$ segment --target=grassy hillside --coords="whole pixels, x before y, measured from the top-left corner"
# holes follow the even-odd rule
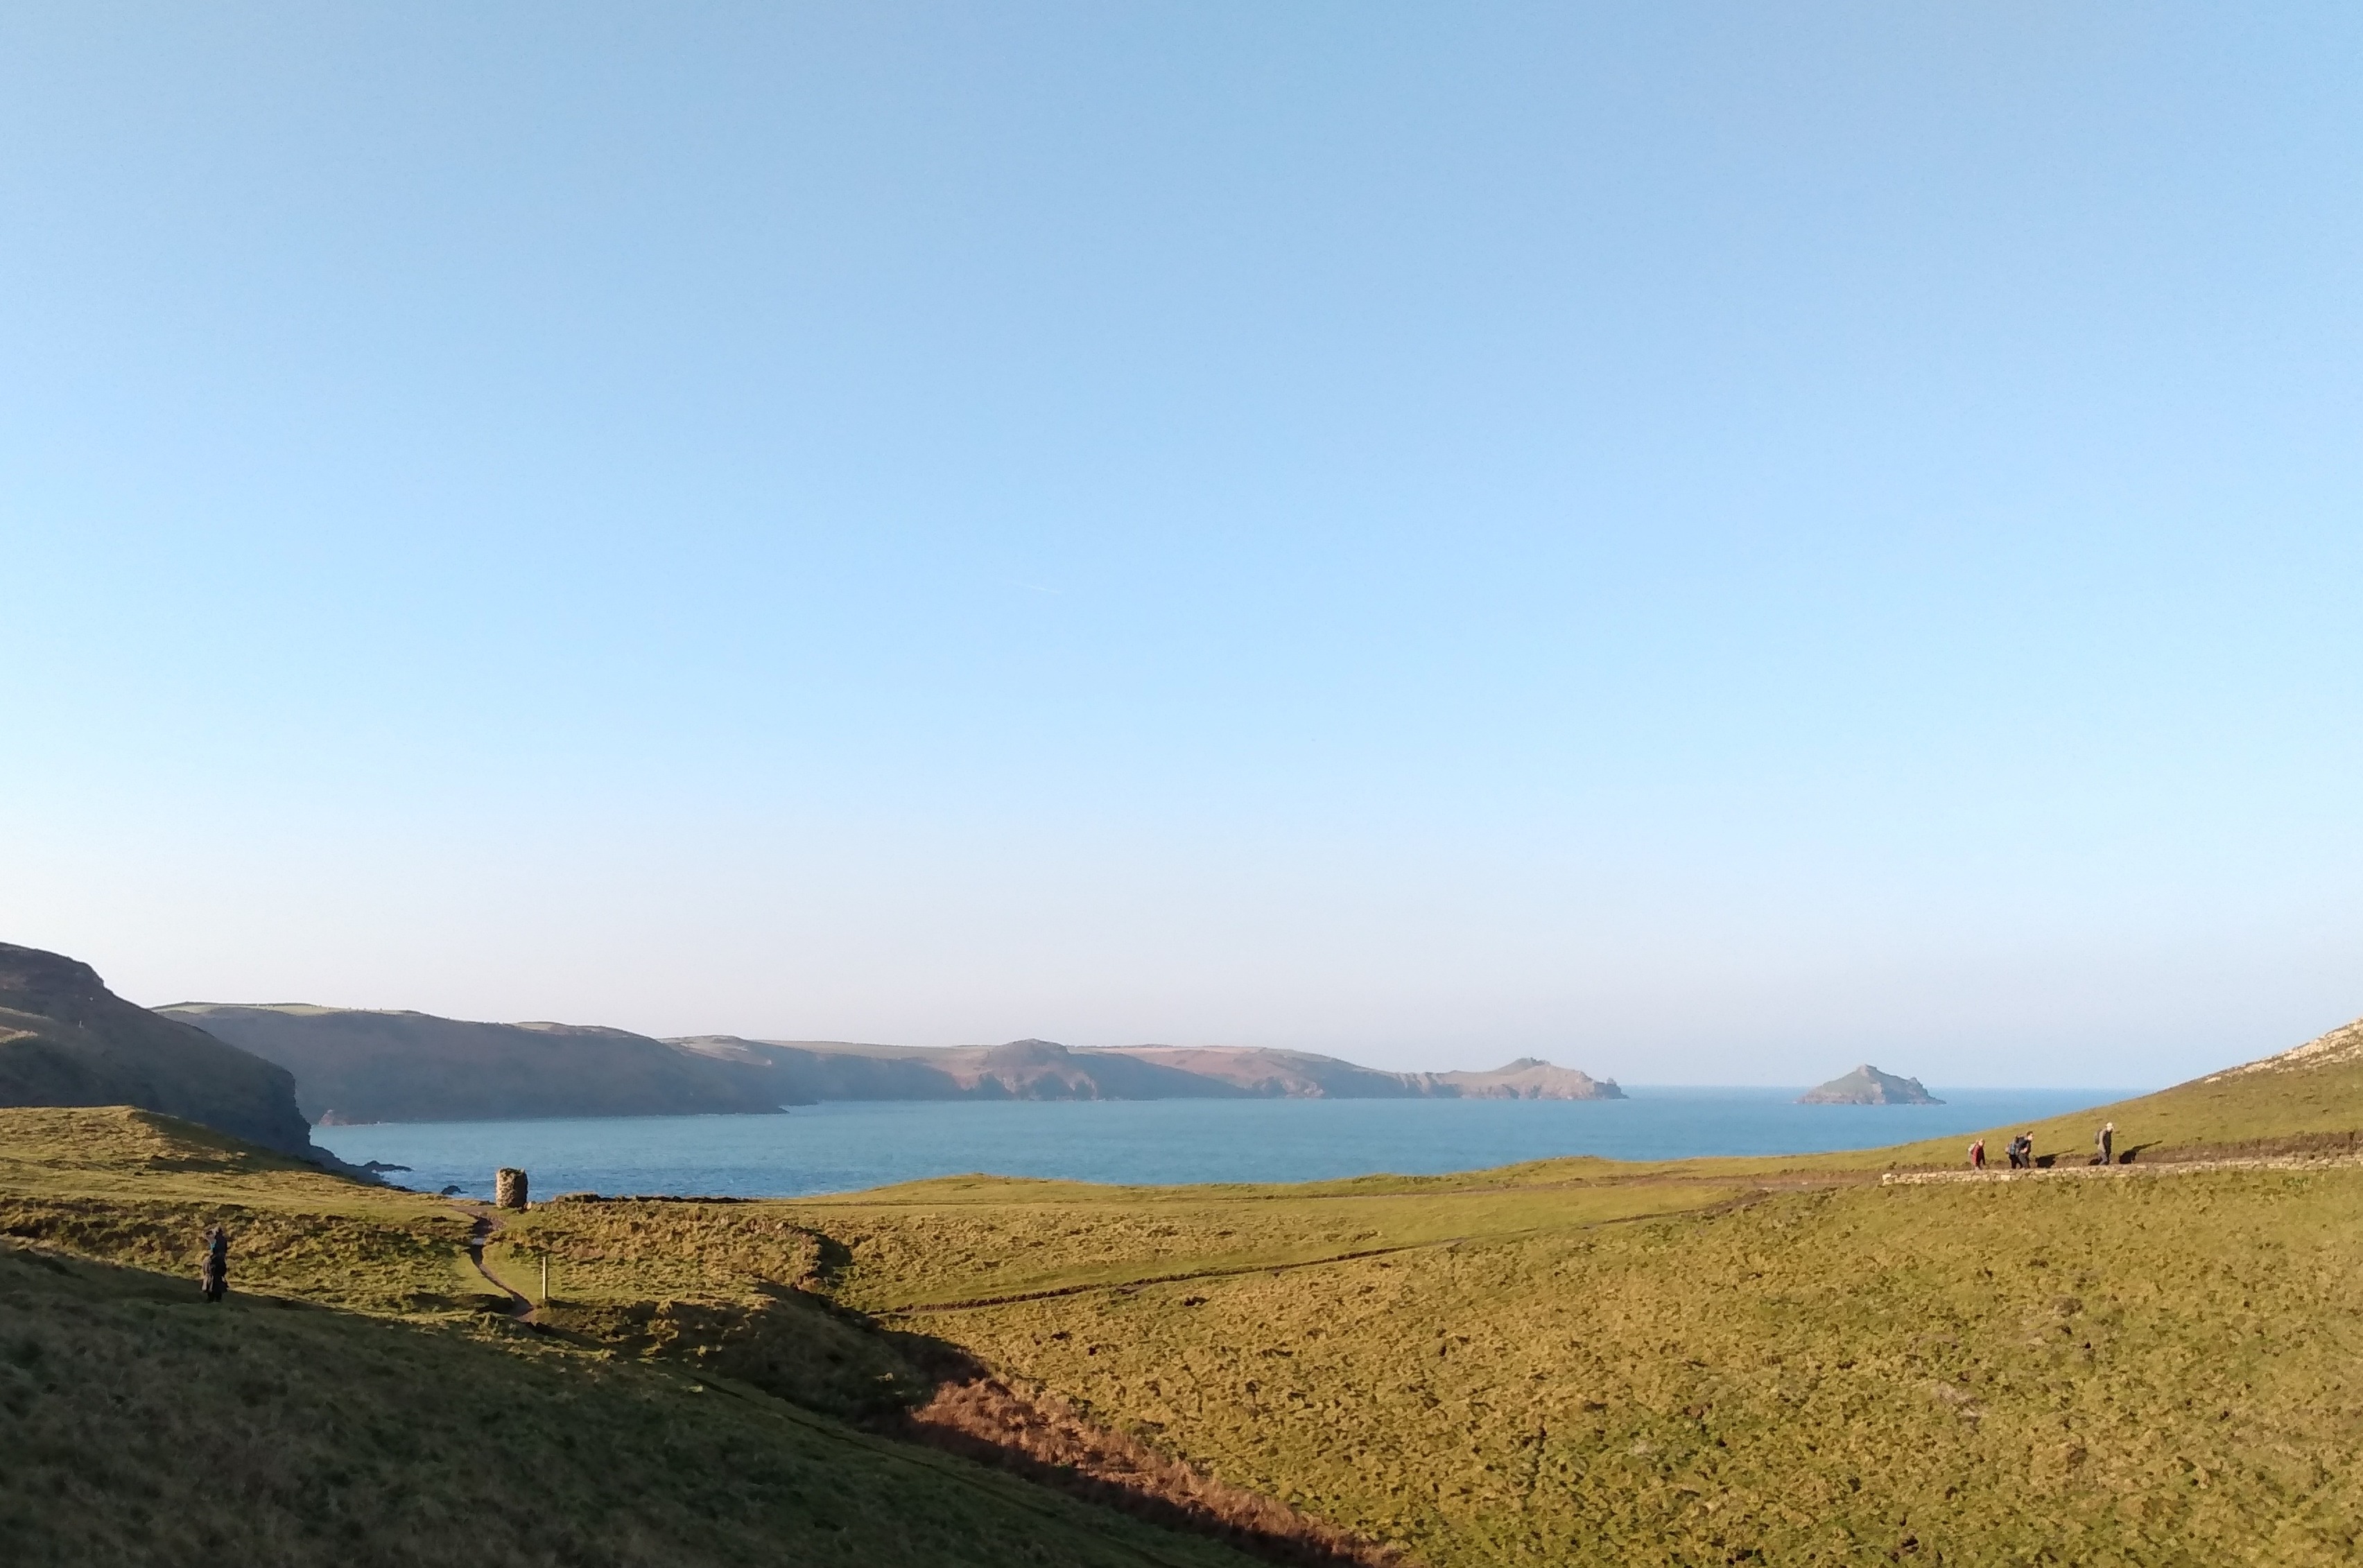
[[[2039,1157],[2056,1155],[2059,1164],[2087,1163],[2093,1154],[2093,1132],[2105,1121],[2116,1124],[2118,1158],[2134,1164],[2229,1156],[2342,1151],[2363,1147],[2363,1021],[2357,1021],[2278,1055],[2208,1076],[2156,1093],[2032,1124]],[[1960,1165],[1971,1135],[1862,1153],[1848,1158],[1816,1156],[1807,1164],[1865,1166]],[[1990,1158],[1999,1159],[2002,1141],[2025,1126],[2015,1125],[1986,1132]]]
[[[562,1201],[506,1219],[484,1257],[508,1286],[536,1293],[547,1263],[554,1297],[534,1336],[483,1316],[493,1288],[460,1254],[470,1217],[434,1200],[361,1188],[157,1119],[116,1112],[19,1112],[0,1118],[0,1229],[62,1253],[167,1266],[209,1215],[235,1214],[241,1284],[345,1309],[285,1319],[421,1336],[606,1389],[733,1388],[778,1419],[874,1445],[888,1432],[990,1458],[1016,1473],[1314,1561],[1376,1562],[1390,1547],[1434,1568],[1498,1564],[1897,1562],[2094,1564],[2344,1563],[2363,1541],[2363,1031],[2346,1030],[2285,1056],[2107,1109],[2135,1162],[2104,1174],[2079,1165],[2096,1112],[2038,1129],[2039,1147],[2072,1157],[2033,1179],[1884,1184],[1893,1167],[1958,1165],[1955,1143],[1805,1160],[1545,1161],[1499,1171],[1280,1187],[1126,1188],[971,1177],[796,1202]],[[2249,1155],[2293,1151],[2308,1159],[2267,1169]]]
[[[1953,1562],[2345,1562],[2363,1524],[2363,1495],[2347,1463],[2363,1423],[2363,1170],[2343,1169],[1944,1187],[1833,1186],[1686,1216],[1490,1237],[1311,1267],[1183,1278],[910,1315],[909,1323],[1234,1480],[1444,1564],[1842,1560],[1918,1551]],[[974,1215],[1048,1275],[1059,1255],[1104,1273],[1093,1232],[1038,1208]],[[893,1258],[941,1254],[936,1217],[870,1212],[849,1232]],[[1187,1259],[1142,1259],[1142,1279],[1183,1273]],[[930,1264],[935,1294],[958,1296],[960,1281]]]
[[[2348,1028],[2278,1058],[2036,1129],[2062,1168],[2031,1181],[1880,1186],[1880,1170],[1958,1163],[1958,1142],[1805,1159],[1542,1163],[1499,1172],[1285,1188],[1121,1190],[967,1180],[778,1207],[844,1249],[826,1287],[1207,1470],[1438,1564],[1735,1562],[2346,1562],[2363,1538],[2363,1491],[2346,1460],[2363,1434],[2363,1167],[2352,1162],[2363,1120],[2363,1029]],[[2099,1120],[2113,1120],[2133,1163],[2097,1181],[2076,1175]],[[2254,1155],[2314,1155],[2302,1169],[2242,1168]]]
[[[466,1332],[247,1298],[206,1308],[183,1283],[17,1245],[0,1247],[0,1527],[11,1563],[442,1564],[463,1561],[611,1565],[707,1563],[1212,1565],[1237,1560],[1227,1551],[1089,1508],[958,1460],[869,1437],[790,1406],[648,1364],[603,1359],[524,1333]]]
[[[431,1199],[356,1185],[166,1117],[112,1109],[0,1111],[0,1529],[11,1563],[188,1562],[426,1564],[480,1558],[533,1563],[1150,1564],[1213,1568],[1241,1561],[1228,1547],[1126,1518],[963,1460],[832,1419],[902,1410],[923,1394],[888,1340],[769,1279],[733,1275],[736,1293],[562,1308],[538,1327],[504,1317],[506,1301],[465,1260],[471,1216]],[[208,1308],[194,1287],[198,1237],[216,1221],[234,1234],[231,1299]],[[697,1236],[677,1226],[666,1237],[677,1266]],[[803,1237],[781,1259],[794,1271],[815,1253]],[[734,1298],[771,1315],[727,1313]]]
[[[1093,1288],[1167,1276],[1304,1267],[1328,1260],[1579,1229],[1728,1202],[1754,1190],[1750,1178],[1714,1179],[1586,1159],[1451,1177],[1384,1177],[1307,1186],[1132,1188],[974,1177],[950,1178],[835,1198],[766,1204],[842,1248],[845,1261],[826,1281],[836,1297],[870,1311]]]

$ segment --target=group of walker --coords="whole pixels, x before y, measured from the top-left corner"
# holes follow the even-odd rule
[[[2010,1167],[2014,1170],[2036,1168],[2033,1133],[2030,1130],[2014,1136],[2005,1147]],[[2104,1122],[2095,1134],[2095,1154],[2091,1164],[2104,1165],[2115,1163],[2113,1121]],[[1969,1149],[1969,1162],[1972,1170],[1982,1172],[1987,1168],[1986,1144],[1980,1136],[1972,1142]]]

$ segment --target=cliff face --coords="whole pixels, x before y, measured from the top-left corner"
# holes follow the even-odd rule
[[[1939,1104],[1943,1102],[1929,1095],[1918,1080],[1887,1074],[1866,1063],[1838,1078],[1825,1083],[1799,1097],[1797,1103],[1874,1105],[1899,1104]]]
[[[162,1017],[112,994],[90,966],[55,953],[0,943],[0,1105],[62,1107],[124,1104],[174,1115],[293,1155],[316,1156],[289,1072],[188,1023]]]

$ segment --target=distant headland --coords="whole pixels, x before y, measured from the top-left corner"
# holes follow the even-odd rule
[[[991,1045],[936,1048],[844,1042],[759,1040],[720,1034],[662,1039],[593,1025],[471,1022],[417,1012],[339,1009],[300,1004],[183,1003],[157,1010],[290,1071],[304,1114],[316,1123],[755,1112],[831,1100],[957,1099],[1119,1099],[1263,1098],[1623,1099],[1618,1084],[1528,1056],[1487,1072],[1388,1072],[1312,1053],[1250,1047],[1149,1045],[1077,1049],[1037,1038]]]
[[[1865,1064],[1800,1096],[1796,1103],[1824,1105],[1932,1105],[1945,1103],[1929,1094],[1918,1079],[1895,1076]]]

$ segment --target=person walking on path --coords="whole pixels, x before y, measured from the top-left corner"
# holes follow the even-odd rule
[[[202,1286],[205,1300],[218,1303],[226,1294],[228,1241],[226,1230],[217,1222],[207,1233],[202,1272]]]
[[[1986,1157],[1984,1141],[1980,1137],[1969,1145],[1969,1154],[1970,1166],[1973,1171],[1983,1171],[1986,1166]]]
[[[2103,1124],[2096,1135],[2097,1164],[2107,1165],[2113,1163],[2113,1121]]]

